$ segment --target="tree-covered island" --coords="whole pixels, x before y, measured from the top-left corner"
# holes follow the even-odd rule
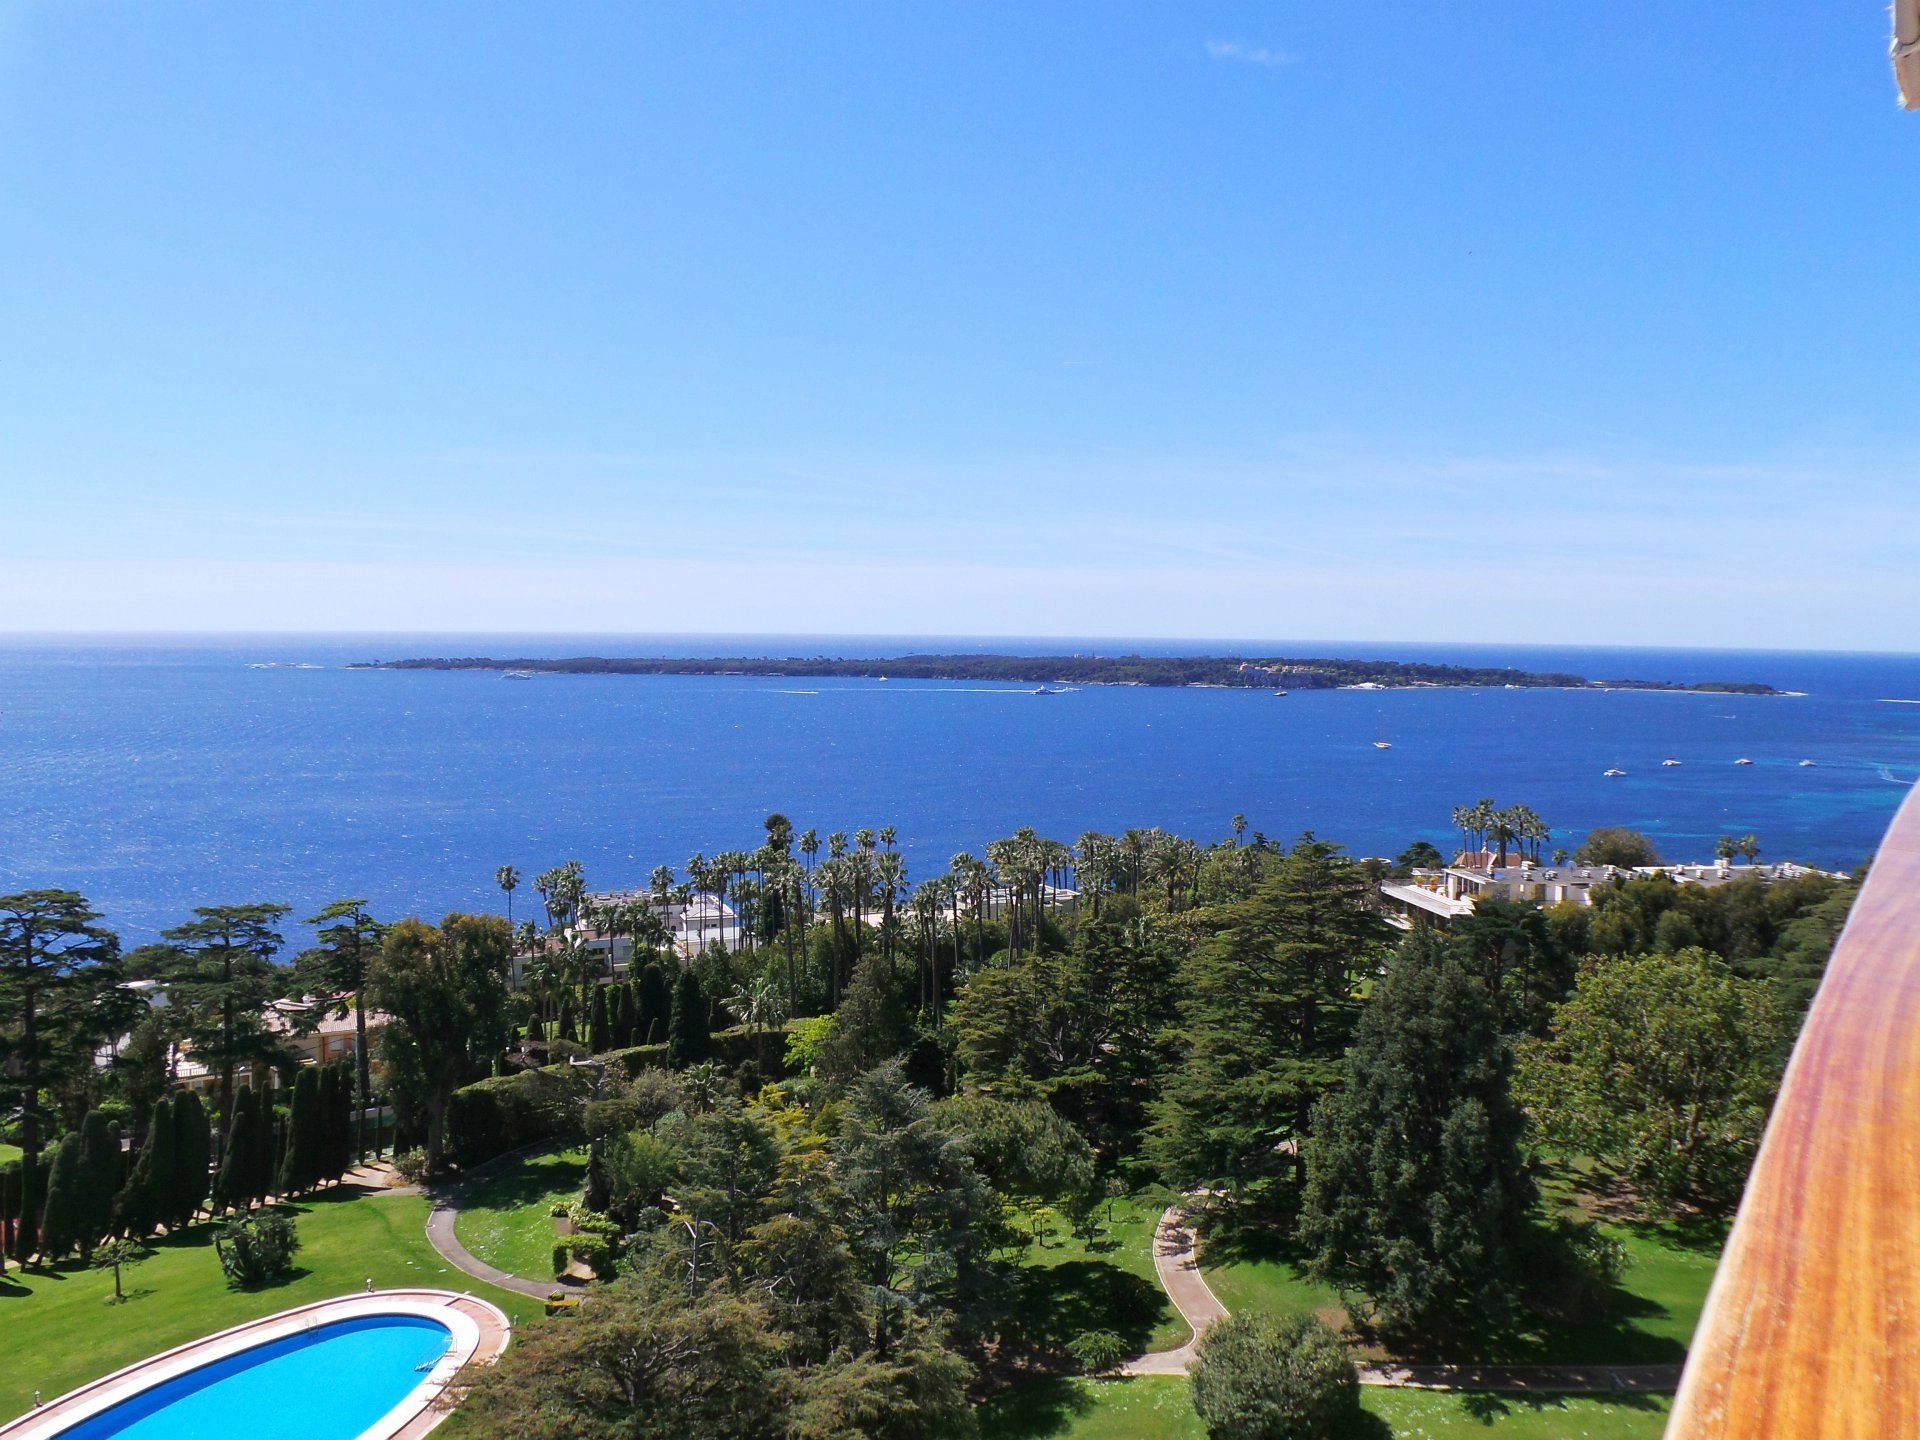
[[[585,657],[545,658],[443,657],[360,662],[351,668],[402,670],[473,670],[546,674],[688,675],[986,681],[1047,685],[1113,685],[1308,690],[1363,686],[1379,688],[1496,687],[1648,690],[1760,695],[1780,694],[1770,685],[1751,682],[1682,682],[1636,679],[1594,679],[1574,674],[1373,659],[1212,656],[1070,655],[1040,656],[983,653],[975,654],[915,654],[892,657]]]

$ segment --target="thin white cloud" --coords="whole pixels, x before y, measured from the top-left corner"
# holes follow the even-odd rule
[[[1211,39],[1206,42],[1207,53],[1215,60],[1229,60],[1266,67],[1278,67],[1295,64],[1297,56],[1240,39]]]

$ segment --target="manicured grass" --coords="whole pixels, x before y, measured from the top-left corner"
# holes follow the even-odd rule
[[[1386,1427],[1375,1432],[1402,1440],[1452,1440],[1456,1437],[1485,1436],[1493,1440],[1656,1440],[1663,1432],[1671,1402],[1667,1396],[1511,1396],[1449,1393],[1364,1387],[1362,1393],[1363,1408]]]
[[[460,1196],[454,1234],[477,1257],[505,1272],[535,1280],[552,1280],[552,1250],[557,1235],[550,1211],[555,1202],[579,1200],[584,1185],[587,1159],[585,1150],[572,1150],[528,1159],[469,1187]]]
[[[0,1165],[19,1160],[24,1152],[17,1146],[0,1140]]]
[[[1243,1235],[1207,1241],[1202,1247],[1202,1274],[1229,1312],[1264,1312],[1282,1316],[1317,1315],[1338,1329],[1347,1318],[1337,1292],[1306,1277],[1303,1254],[1284,1237]]]
[[[1648,1364],[1677,1363],[1684,1358],[1718,1260],[1718,1241],[1686,1236],[1670,1227],[1608,1225],[1605,1229],[1625,1243],[1630,1262],[1607,1318],[1586,1324],[1539,1323],[1500,1340],[1482,1355],[1457,1357],[1516,1363]],[[1336,1326],[1344,1318],[1336,1293],[1305,1278],[1301,1255],[1284,1241],[1265,1237],[1242,1237],[1203,1249],[1203,1269],[1209,1283],[1229,1310],[1263,1310],[1277,1314],[1317,1313]]]
[[[1105,1329],[1118,1333],[1135,1352],[1179,1346],[1190,1332],[1161,1289],[1154,1266],[1152,1240],[1160,1210],[1116,1200],[1111,1224],[1104,1222],[1092,1245],[1068,1233],[1065,1222],[1056,1219],[1045,1244],[1033,1243],[1021,1251],[1014,1303],[1015,1325],[1031,1344],[1055,1350],[1083,1331]]]
[[[297,1215],[300,1243],[294,1279],[253,1293],[228,1290],[212,1244],[211,1226],[193,1225],[182,1238],[158,1241],[146,1263],[125,1273],[126,1302],[114,1304],[111,1274],[70,1265],[23,1273],[12,1267],[0,1284],[0,1352],[0,1422],[30,1407],[35,1389],[50,1400],[76,1386],[163,1350],[275,1312],[336,1295],[361,1292],[370,1277],[377,1288],[426,1287],[471,1291],[502,1307],[518,1326],[540,1316],[539,1303],[486,1286],[448,1267],[426,1242],[424,1229],[430,1203],[420,1196],[366,1195],[350,1190],[329,1192],[288,1207]]]
[[[1464,1440],[1468,1436],[1502,1440],[1656,1440],[1665,1425],[1669,1401],[1662,1397],[1498,1397],[1364,1387],[1361,1393],[1363,1415],[1347,1440]],[[1033,1382],[981,1408],[978,1415],[982,1440],[1205,1440],[1206,1430],[1192,1409],[1184,1378],[1143,1377],[1110,1381],[1062,1379]]]

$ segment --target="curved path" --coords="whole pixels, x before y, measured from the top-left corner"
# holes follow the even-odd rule
[[[428,1241],[440,1256],[463,1273],[498,1287],[544,1301],[562,1287],[556,1283],[530,1280],[499,1269],[475,1257],[457,1238],[455,1228],[461,1197],[467,1186],[518,1163],[528,1155],[545,1152],[551,1146],[541,1144],[503,1155],[464,1174],[458,1182],[434,1194],[433,1205],[425,1228]]]
[[[1386,1387],[1552,1394],[1577,1393],[1671,1393],[1679,1383],[1679,1365],[1598,1366],[1459,1365],[1382,1363],[1356,1364],[1360,1384]],[[1199,1343],[1207,1328],[1230,1313],[1207,1284],[1198,1266],[1195,1234],[1179,1207],[1169,1207],[1158,1220],[1153,1241],[1156,1272],[1169,1298],[1191,1329],[1189,1339],[1178,1348],[1147,1353],[1129,1360],[1121,1368],[1121,1375],[1186,1375],[1197,1355]]]

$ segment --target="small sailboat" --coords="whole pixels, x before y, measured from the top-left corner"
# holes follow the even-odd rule
[[[1373,748],[1380,750],[1392,749],[1392,744],[1384,738],[1384,719],[1377,725],[1376,738],[1373,743]],[[1380,688],[1376,686],[1372,688]]]
[[[1603,778],[1612,778],[1625,776],[1627,772],[1619,768],[1610,768],[1603,772]]]
[[[1750,766],[1755,763],[1751,758],[1745,757],[1740,757],[1734,762],[1736,766]]]

